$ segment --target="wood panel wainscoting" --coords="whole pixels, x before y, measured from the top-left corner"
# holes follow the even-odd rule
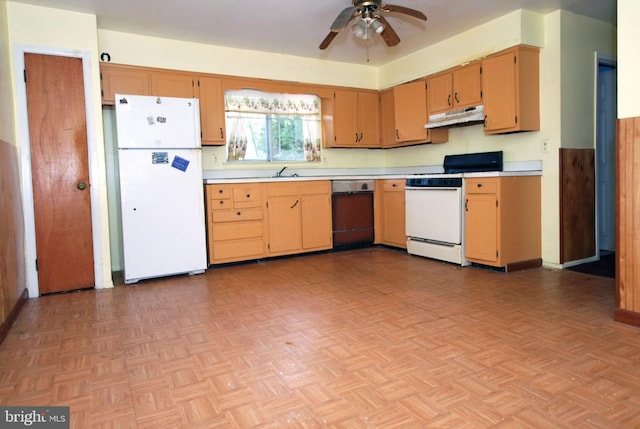
[[[591,149],[560,149],[559,155],[560,165],[560,219],[561,223],[560,234],[560,247],[561,263],[588,258],[596,255],[595,216],[595,151]]]
[[[27,297],[27,291],[25,287],[24,252],[24,228],[22,204],[21,200],[17,150],[15,146],[0,139],[0,278],[0,344],[3,341]]]
[[[615,320],[624,323],[640,326],[640,269],[635,268],[640,266],[640,195],[636,192],[637,184],[640,179],[640,151],[638,147],[640,143],[640,117],[619,119],[617,123],[617,139],[616,162],[617,169],[616,180],[617,197],[616,208],[617,235],[616,240],[616,301]]]

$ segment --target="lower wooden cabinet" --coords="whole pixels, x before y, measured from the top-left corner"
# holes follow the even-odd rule
[[[248,183],[246,184],[231,184],[209,185],[205,186],[207,218],[209,264],[216,264],[261,258],[266,255],[264,238],[265,230],[264,226],[263,183]]]
[[[385,179],[376,181],[376,191],[375,198],[376,212],[375,216],[376,220],[375,230],[376,238],[376,243],[402,248],[406,248],[405,211],[405,179]]]
[[[541,185],[540,176],[507,176],[505,177],[479,178],[465,178],[466,185],[465,202],[465,230],[466,249],[465,254],[468,261],[485,265],[503,268],[508,271],[541,266]]]
[[[268,255],[274,256],[328,249],[332,248],[331,195],[331,188],[330,181],[300,181],[298,182],[283,182],[266,184],[266,200],[268,229],[267,248]]]

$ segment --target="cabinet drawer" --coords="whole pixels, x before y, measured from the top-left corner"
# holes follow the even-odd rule
[[[303,182],[299,184],[299,190],[300,194],[324,194],[322,193],[330,194],[331,190],[331,185],[329,181],[310,181],[308,182]]]
[[[263,213],[261,208],[254,208],[250,209],[236,209],[221,211],[212,211],[212,222],[231,222],[238,221],[255,220],[259,220],[263,218]]]
[[[229,185],[221,185],[215,184],[217,185],[207,185],[207,197],[210,199],[230,199],[232,195],[232,187]]]
[[[231,209],[232,207],[231,200],[229,199],[211,199],[209,202],[209,208],[212,210],[220,210]]]
[[[264,255],[264,243],[262,238],[256,238],[252,239],[234,240],[218,242],[214,242],[212,246],[213,250],[213,257],[215,261],[232,259],[236,260],[243,259],[250,259],[259,257]]]
[[[383,191],[403,191],[405,187],[406,181],[405,179],[385,179],[387,180],[382,180],[382,187]]]
[[[214,242],[228,240],[232,240],[250,238],[261,238],[263,235],[263,221],[247,221],[245,222],[230,222],[216,223],[212,225],[212,238]]]
[[[497,193],[498,187],[498,183],[496,179],[466,179],[466,193],[470,194],[472,193],[476,194],[480,194]]]
[[[234,187],[233,194],[234,208],[260,207],[261,203],[261,188],[258,186],[249,186],[245,187]]]
[[[270,196],[297,195],[298,195],[298,184],[289,182],[287,183],[269,183],[267,186],[267,195]]]

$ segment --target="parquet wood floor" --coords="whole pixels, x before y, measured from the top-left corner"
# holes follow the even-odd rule
[[[383,428],[640,428],[640,329],[613,322],[615,280],[573,272],[541,269],[506,274],[475,267],[463,268],[384,248],[369,248],[214,268],[201,275],[149,281],[107,290],[78,292],[29,300],[0,349],[0,405],[70,405],[72,428]]]

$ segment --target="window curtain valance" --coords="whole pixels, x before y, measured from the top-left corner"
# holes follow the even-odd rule
[[[301,94],[267,93],[261,91],[253,90],[227,90],[225,93],[225,111],[231,112],[269,114],[306,116],[307,115],[320,115],[320,101],[317,95]]]

